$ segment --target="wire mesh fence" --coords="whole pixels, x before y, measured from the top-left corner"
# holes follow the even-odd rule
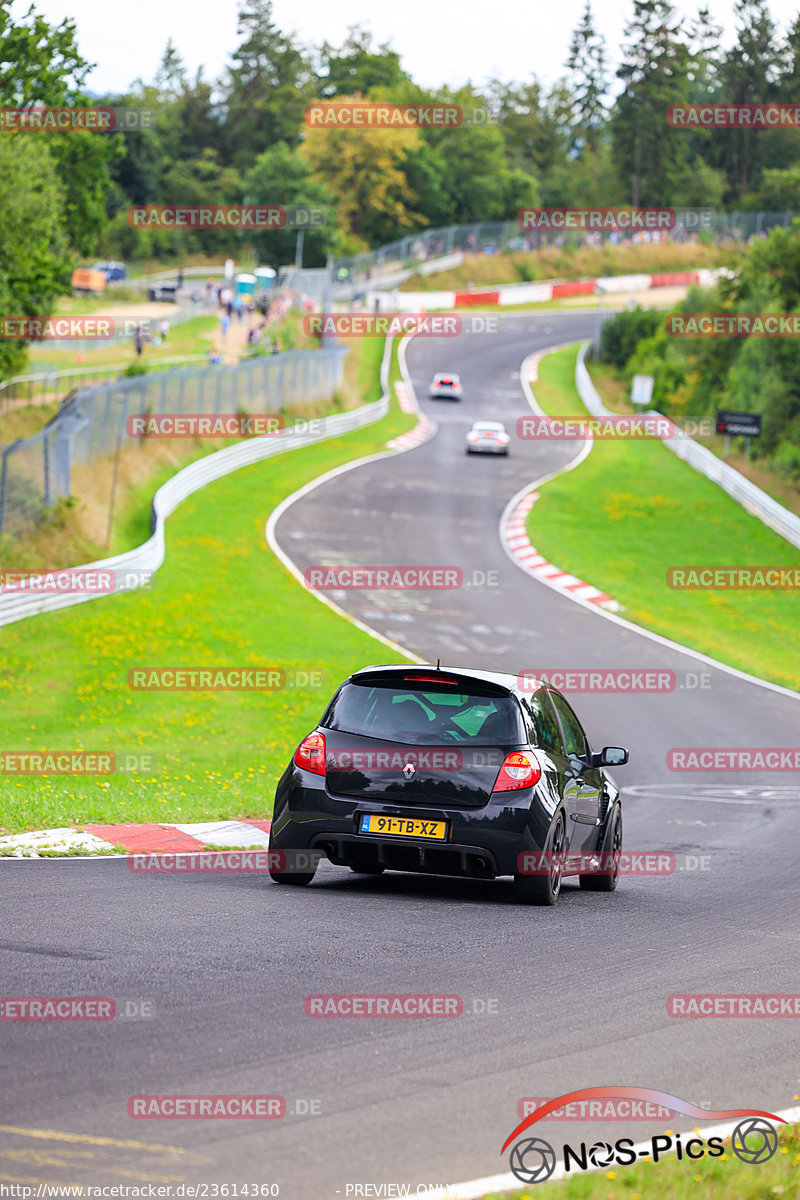
[[[483,222],[418,232],[376,249],[336,261],[333,267],[334,279],[342,284],[346,281],[379,283],[382,277],[460,252],[468,254],[495,253],[502,251],[525,252],[548,246],[587,240],[591,243],[621,242],[652,237],[649,231],[536,229],[522,229],[518,220],[498,222]],[[745,241],[764,235],[774,226],[787,227],[797,214],[791,211],[730,213],[709,209],[676,209],[674,227],[657,232],[669,241],[688,241],[703,233],[720,242],[732,240]]]
[[[74,493],[76,472],[110,455],[118,459],[120,452],[134,441],[127,422],[130,416],[261,414],[281,413],[286,424],[316,402],[331,402],[341,383],[345,350],[339,346],[327,346],[319,350],[298,350],[272,355],[256,355],[237,364],[201,365],[114,381],[74,392],[47,426],[32,437],[17,440],[0,451],[0,535],[20,536],[33,527],[60,500]]]

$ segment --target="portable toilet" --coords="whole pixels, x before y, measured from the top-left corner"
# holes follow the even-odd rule
[[[262,266],[255,269],[256,286],[255,291],[256,297],[265,291],[270,291],[274,288],[276,277],[276,271],[270,267]]]
[[[241,273],[236,275],[235,280],[235,294],[244,297],[252,297],[254,294],[256,279],[255,275],[247,273]]]

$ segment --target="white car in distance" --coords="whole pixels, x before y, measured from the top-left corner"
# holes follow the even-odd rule
[[[466,436],[466,454],[481,453],[507,455],[510,438],[502,422],[476,421]]]

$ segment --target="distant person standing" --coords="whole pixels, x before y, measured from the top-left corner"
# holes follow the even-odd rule
[[[177,273],[177,285],[179,290],[183,287],[184,274],[184,270],[182,266],[179,266]]]
[[[220,317],[220,322],[221,332],[223,343],[226,339],[230,323],[230,316],[226,313]]]
[[[170,322],[165,318],[161,320],[159,327],[159,333],[163,342],[166,342],[170,329]]]
[[[134,346],[137,357],[141,356],[144,346],[144,336],[141,325],[137,325],[134,335]]]

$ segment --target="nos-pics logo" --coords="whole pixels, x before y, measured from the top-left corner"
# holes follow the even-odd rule
[[[519,1137],[535,1123],[566,1104],[584,1100],[616,1098],[652,1102],[699,1120],[726,1120],[743,1117],[731,1134],[731,1150],[741,1161],[753,1165],[768,1161],[777,1151],[778,1141],[774,1123],[784,1123],[780,1116],[759,1110],[714,1110],[702,1109],[680,1098],[652,1089],[629,1087],[598,1087],[578,1090],[550,1100],[524,1119],[513,1131],[502,1147],[501,1154],[514,1142],[509,1158],[510,1171],[525,1185],[542,1182],[552,1177],[557,1165],[557,1153],[550,1143],[538,1136]],[[589,1146],[583,1142],[577,1147],[563,1144],[563,1173],[620,1165],[631,1165],[639,1159],[649,1159],[654,1162],[668,1154],[695,1160],[705,1157],[719,1158],[725,1151],[722,1137],[682,1139],[680,1134],[663,1134],[651,1137],[649,1144],[637,1149],[632,1138],[621,1138],[612,1143],[599,1141]]]

